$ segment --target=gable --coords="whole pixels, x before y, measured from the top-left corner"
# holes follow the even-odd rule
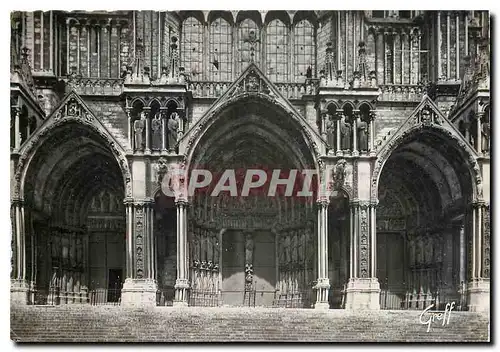
[[[44,121],[41,125],[26,141],[21,148],[20,152],[22,153],[26,150],[31,148],[34,142],[38,141],[40,137],[46,134],[50,130],[52,125],[63,123],[65,119],[81,122],[83,124],[90,124],[106,135],[107,139],[115,142],[115,145],[120,145],[114,137],[94,114],[94,113],[75,91],[71,91],[62,101],[58,106]]]
[[[320,153],[324,153],[326,146],[326,142],[320,134],[308,124],[309,123],[297,110],[280,92],[277,88],[262,72],[254,63],[251,63],[238,78],[212,105],[195,124],[190,127],[179,141],[179,145],[188,148],[193,144],[195,139],[201,134],[201,130],[207,128],[207,122],[218,112],[229,103],[235,102],[240,99],[250,96],[258,96],[273,103],[283,109],[297,121],[301,126],[310,139],[314,140],[314,143],[322,149]]]
[[[383,145],[377,150],[377,154],[379,154],[389,146],[389,148],[393,147],[393,142],[406,132],[413,129],[421,127],[434,127],[448,131],[453,137],[457,138],[463,142],[468,150],[469,153],[476,154],[475,150],[458,130],[456,126],[444,115],[434,102],[428,95],[424,95],[421,102],[397,130],[392,134],[391,138],[387,139]]]

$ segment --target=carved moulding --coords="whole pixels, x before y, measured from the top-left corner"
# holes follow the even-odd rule
[[[398,135],[381,149],[374,164],[374,167],[371,180],[371,197],[376,198],[378,194],[378,183],[381,172],[385,163],[390,157],[393,152],[401,145],[413,138],[424,131],[430,131],[442,135],[453,142],[464,155],[464,160],[466,160],[468,170],[471,174],[472,181],[473,197],[474,200],[479,200],[483,198],[482,187],[482,179],[480,169],[475,156],[463,141],[449,130],[437,124],[424,124],[420,123],[406,130]]]
[[[22,149],[21,155],[16,166],[14,177],[14,196],[19,197],[21,190],[21,181],[22,175],[26,173],[29,162],[54,130],[68,123],[76,122],[89,128],[97,135],[102,138],[111,151],[117,161],[122,173],[125,191],[125,197],[130,197],[132,194],[131,175],[128,161],[121,147],[104,129],[105,128],[97,124],[94,118],[90,119],[83,119],[81,114],[78,116],[64,115],[63,118],[55,119],[40,130],[32,137]]]
[[[369,226],[368,222],[369,216],[368,211],[369,213],[370,202],[360,201],[359,204],[359,214],[360,232],[359,237],[360,259],[360,277],[365,278],[369,277],[370,248],[369,237]]]
[[[186,134],[190,134],[189,138],[184,149],[184,160],[190,161],[190,157],[194,152],[195,146],[205,132],[215,121],[218,116],[220,116],[227,107],[234,104],[243,99],[249,97],[253,97],[272,104],[276,106],[299,124],[305,142],[308,147],[315,162],[320,164],[320,157],[321,153],[318,145],[313,137],[312,133],[308,130],[309,128],[307,121],[295,111],[288,108],[285,104],[266,94],[258,92],[253,92],[251,93],[239,94],[228,98],[221,103],[206,115],[202,117],[196,125]],[[324,142],[318,135],[319,139]]]

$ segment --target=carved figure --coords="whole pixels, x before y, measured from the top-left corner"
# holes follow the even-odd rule
[[[490,150],[490,125],[487,121],[483,121],[481,125],[482,137],[482,145],[481,147],[483,152],[486,152]]]
[[[345,115],[342,115],[340,123],[341,141],[341,149],[344,150],[350,150],[351,148],[351,126],[346,120]]]
[[[366,121],[363,121],[359,116],[357,119],[357,126],[358,146],[359,150],[363,151],[367,151],[368,149],[368,125]]]
[[[178,122],[179,117],[177,112],[173,112],[168,120],[168,142],[169,150],[174,150],[176,146],[178,138],[179,120]]]
[[[253,257],[254,243],[253,238],[251,233],[247,233],[245,236],[245,262],[248,264],[252,264],[253,262]]]
[[[146,122],[146,112],[143,111],[139,120],[134,121],[134,128],[135,146],[135,150],[143,150],[144,148],[143,135]]]
[[[152,121],[151,120],[152,138],[152,149],[155,150],[160,150],[162,147],[162,124],[160,116],[160,112],[156,113]]]
[[[335,148],[336,144],[336,123],[333,119],[333,115],[328,114],[328,119],[326,123],[326,128],[327,140],[328,144],[332,149]]]
[[[343,185],[345,180],[346,172],[345,165],[346,167],[346,162],[344,159],[340,159],[336,164],[335,166],[334,173],[334,188],[337,189],[341,188]]]
[[[423,124],[427,124],[432,122],[431,111],[428,109],[430,108],[424,108],[421,112],[421,121]]]

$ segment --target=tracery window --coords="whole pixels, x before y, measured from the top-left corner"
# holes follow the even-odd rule
[[[315,70],[314,64],[315,60],[314,29],[312,24],[306,20],[302,20],[296,24],[294,31],[294,56],[296,61],[294,67],[294,75],[296,83],[305,80],[309,69],[313,73]]]
[[[270,80],[277,82],[282,82],[288,80],[288,31],[286,26],[280,19],[275,19],[268,24],[267,28],[266,45],[267,67],[267,72]]]
[[[224,19],[219,17],[211,23],[210,28],[209,72],[211,80],[220,81],[230,81],[232,78],[232,31],[231,25]]]
[[[260,41],[253,44],[254,50],[254,56],[253,61],[258,65],[260,61],[260,50],[261,46],[260,39],[260,31],[257,25],[253,20],[249,19],[245,19],[240,23],[239,28],[239,60],[240,72],[244,70],[247,67],[251,60],[251,52],[252,44],[250,43],[251,39],[251,31],[253,31],[255,38]]]
[[[203,26],[195,17],[189,17],[183,22],[182,29],[181,52],[181,63],[185,68],[186,72],[191,75],[192,80],[197,80],[201,79],[203,56]]]

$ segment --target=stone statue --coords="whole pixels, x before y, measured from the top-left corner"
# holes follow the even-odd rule
[[[347,160],[341,159],[336,163],[334,171],[334,189],[339,189],[344,185],[346,174],[346,161]]]
[[[432,118],[430,109],[426,107],[426,108],[423,109],[421,113],[421,121],[423,124],[427,124],[432,122]]]
[[[333,149],[336,148],[336,123],[333,119],[333,116],[330,114],[328,114],[328,119],[326,123],[326,128],[327,140],[328,144],[332,150]]]
[[[483,121],[481,125],[482,137],[481,142],[481,148],[483,152],[486,152],[490,150],[490,126],[489,122],[485,121]]]
[[[363,121],[359,116],[357,119],[357,129],[358,145],[358,149],[361,151],[367,151],[368,149],[368,125],[366,121]]]
[[[468,125],[469,129],[469,141],[473,147],[475,144],[477,137],[477,127],[476,122],[478,121],[474,121],[474,123],[471,123]]]
[[[245,286],[246,290],[250,290],[252,288],[253,280],[253,261],[254,243],[253,236],[250,232],[245,234]]]
[[[167,126],[168,128],[168,144],[169,150],[175,150],[178,138],[179,120],[178,122],[179,117],[177,112],[173,112],[169,117]]]
[[[341,149],[344,150],[351,150],[351,126],[346,120],[346,119],[345,115],[342,115],[340,123],[341,143]]]
[[[245,263],[248,264],[252,264],[253,262],[253,256],[254,244],[253,237],[251,233],[247,233],[246,235],[245,233]]]
[[[143,135],[145,127],[146,121],[146,113],[147,112],[143,111],[139,120],[134,121],[134,126],[135,146],[135,150],[143,150],[144,148]]]
[[[160,116],[160,112],[157,112],[151,122],[152,138],[152,149],[155,150],[161,150],[162,146],[162,122]]]

